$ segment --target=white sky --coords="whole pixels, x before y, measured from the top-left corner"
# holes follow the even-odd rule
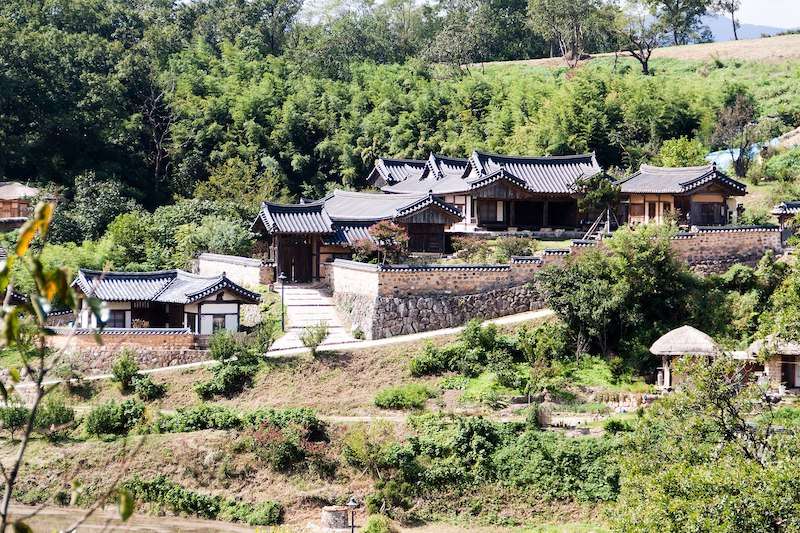
[[[742,23],[772,26],[782,28],[796,28],[800,27],[800,0],[742,0],[739,18]]]

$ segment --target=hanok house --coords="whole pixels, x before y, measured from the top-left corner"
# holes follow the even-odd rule
[[[557,229],[577,229],[584,224],[578,209],[575,185],[578,179],[593,176],[602,172],[593,154],[533,157],[500,155],[474,151],[467,160],[431,154],[427,160],[390,159],[384,158],[378,159],[368,179],[370,184],[389,194],[408,193],[429,193],[457,207],[464,218],[462,223],[453,225],[451,231],[465,232],[480,231],[503,231]]]
[[[382,220],[389,220],[407,228],[410,252],[441,253],[445,251],[445,228],[461,221],[462,217],[457,208],[430,194],[381,194],[336,190],[322,199],[315,202],[286,205],[265,202],[252,226],[267,241],[270,257],[275,263],[278,274],[284,273],[290,282],[309,282],[320,277],[320,263],[332,261],[335,257],[350,258],[353,245],[359,239],[371,239],[369,227]]]
[[[39,189],[22,184],[18,182],[0,182],[0,231],[8,231],[18,228],[31,216],[32,212],[31,200],[40,194]]]
[[[210,335],[219,330],[239,331],[240,305],[245,304],[257,304],[260,300],[260,296],[230,281],[224,274],[210,277],[200,276],[179,270],[169,270],[149,272],[104,272],[81,269],[73,284],[81,301],[77,326],[83,328],[95,328],[100,327],[86,300],[87,295],[92,295],[101,301],[101,318],[106,328],[145,329],[165,329],[182,328],[199,335]]]
[[[692,226],[703,226],[724,225],[735,221],[737,212],[736,196],[745,196],[746,186],[719,171],[714,164],[704,166],[668,168],[644,165],[634,174],[619,182],[621,194],[620,222],[632,225],[648,223],[663,223],[671,217],[677,217],[678,224]]]

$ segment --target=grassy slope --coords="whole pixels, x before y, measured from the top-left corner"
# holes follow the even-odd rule
[[[372,491],[372,479],[362,473],[343,468],[330,480],[308,473],[282,474],[273,472],[253,453],[236,446],[237,442],[247,437],[246,432],[200,431],[191,433],[146,436],[140,450],[127,466],[127,471],[147,477],[161,473],[193,490],[255,502],[268,499],[280,501],[287,507],[287,522],[292,525],[303,525],[318,518],[319,508],[328,503],[345,501],[352,493],[362,497]],[[375,393],[385,387],[415,381],[434,383],[436,378],[414,380],[408,373],[408,361],[423,347],[421,341],[347,353],[322,355],[318,360],[278,361],[260,372],[253,387],[235,398],[221,400],[217,403],[243,408],[311,406],[323,414],[344,416],[380,414],[404,421],[405,413],[394,413],[378,410],[372,403]],[[508,518],[530,524],[534,531],[599,531],[597,524],[602,522],[601,507],[567,502],[545,502],[530,494],[489,487],[478,492],[446,494],[425,502],[424,514],[444,523],[425,527],[420,531],[498,531],[498,527],[482,528],[480,524],[504,522]],[[126,463],[126,451],[142,438],[133,436],[127,442],[71,441],[51,445],[38,438],[32,445],[28,467],[23,469],[19,498],[24,503],[52,502],[59,490],[69,492],[69,478],[77,476],[87,494],[99,493]],[[208,371],[202,369],[154,374],[154,380],[168,383],[169,391],[165,399],[148,405],[148,416],[153,417],[159,409],[171,409],[198,403],[191,384],[210,376]],[[86,401],[74,397],[71,402],[81,411],[109,399],[123,397],[114,384],[98,383],[94,396]],[[329,422],[331,442],[325,454],[334,458],[340,455],[341,437],[352,424]],[[15,448],[4,439],[0,441],[0,461],[9,458]],[[435,339],[438,345],[452,341],[452,336]],[[394,431],[404,432],[405,424],[397,424]],[[478,501],[481,511],[474,514]]]

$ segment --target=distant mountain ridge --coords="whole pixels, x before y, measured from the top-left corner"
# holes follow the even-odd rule
[[[730,18],[722,15],[708,15],[703,18],[702,22],[711,29],[715,42],[728,41],[734,40],[734,36]],[[787,30],[787,28],[782,28],[744,23],[741,24],[737,31],[739,39],[753,39],[761,37],[763,35],[773,35]]]

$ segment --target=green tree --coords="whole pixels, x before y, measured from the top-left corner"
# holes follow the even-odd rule
[[[795,531],[800,525],[793,504],[800,496],[800,487],[792,480],[799,465],[796,450],[798,439],[796,430],[776,431],[776,412],[763,389],[754,384],[742,364],[727,356],[709,360],[702,358],[683,361],[680,367],[690,378],[681,390],[666,397],[645,411],[634,432],[627,440],[621,456],[620,495],[612,516],[613,528],[619,531],[644,531],[711,530],[724,532],[745,531]]]
[[[626,0],[615,21],[614,30],[621,50],[625,50],[640,63],[644,75],[651,74],[649,63],[653,50],[661,45],[665,35],[663,21],[652,16],[646,0]]]
[[[702,26],[701,19],[708,11],[711,5],[711,0],[647,0],[657,17],[672,36],[673,45],[684,45],[694,41],[711,41],[710,33],[706,27]]]
[[[697,166],[707,164],[705,157],[708,151],[699,140],[683,136],[678,138],[665,140],[662,144],[658,153],[654,159],[653,163],[660,166],[669,167]]]
[[[585,53],[587,37],[590,32],[596,31],[597,16],[600,8],[599,2],[592,0],[580,2],[575,2],[568,0],[530,0],[528,9],[532,26],[535,30],[547,38],[557,42],[562,56],[570,67],[574,67]]]

